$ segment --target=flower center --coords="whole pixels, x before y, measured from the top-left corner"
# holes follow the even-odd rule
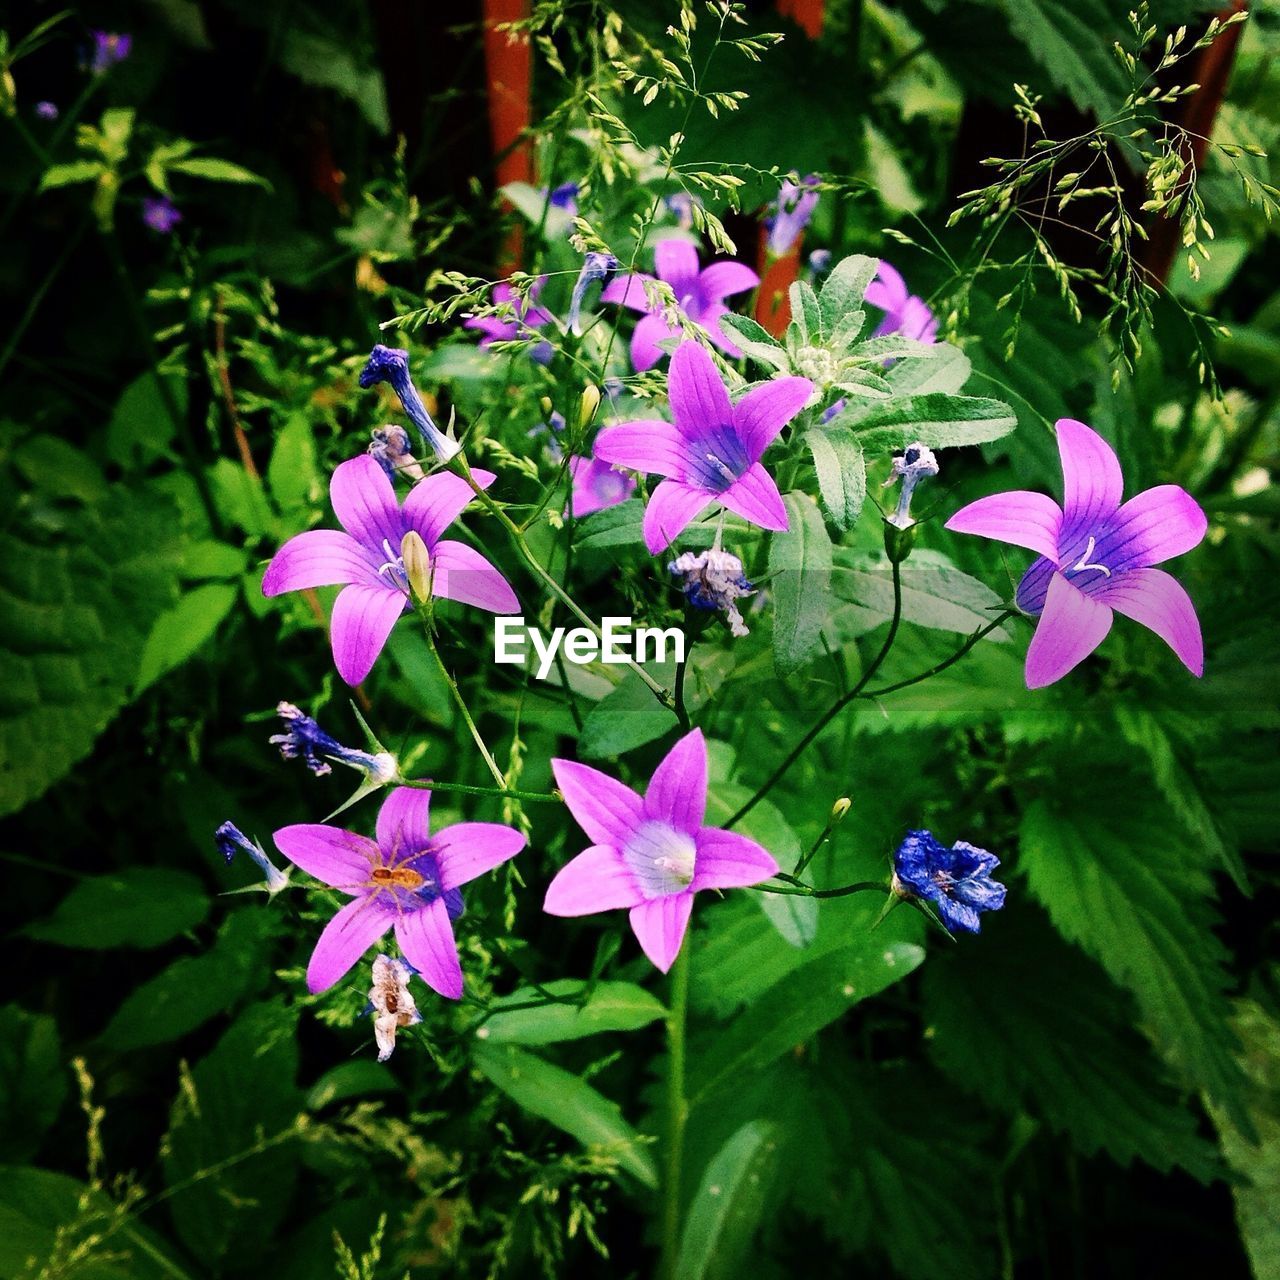
[[[1094,553],[1096,545],[1096,537],[1090,535],[1085,549],[1078,562],[1072,566],[1070,571],[1098,570],[1107,577],[1111,577],[1111,570],[1100,563],[1090,563],[1089,559]]]
[[[386,561],[376,570],[380,576],[386,574],[390,582],[396,587],[408,593],[409,589],[409,580],[402,555],[396,554],[391,545],[389,539],[384,539],[382,545]]]
[[[691,836],[674,828],[667,823],[655,820],[643,823],[633,834],[622,851],[623,859],[636,877],[646,899],[652,899],[680,892],[688,887],[695,875],[696,847]]]

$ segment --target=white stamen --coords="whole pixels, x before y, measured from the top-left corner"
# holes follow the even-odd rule
[[[1072,571],[1079,571],[1091,569],[1099,570],[1107,577],[1111,577],[1111,571],[1104,565],[1097,563],[1088,563],[1089,558],[1095,552],[1096,538],[1090,534],[1086,548],[1079,561],[1072,567]]]

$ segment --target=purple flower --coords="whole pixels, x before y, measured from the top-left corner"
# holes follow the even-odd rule
[[[364,455],[339,464],[332,477],[329,495],[343,530],[310,530],[294,536],[277,551],[264,576],[262,592],[268,597],[299,589],[343,584],[344,588],[335,601],[331,622],[331,641],[336,667],[347,684],[356,685],[366,677],[399,616],[412,605],[403,547],[411,533],[426,546],[432,594],[498,613],[518,613],[519,604],[507,580],[480,554],[461,542],[441,538],[474,495],[468,483],[452,473],[437,473],[416,484],[401,507],[388,479],[374,460]],[[496,476],[475,468],[471,473],[477,484],[487,488]]]
[[[1195,548],[1206,533],[1207,519],[1196,501],[1178,485],[1152,487],[1122,504],[1123,478],[1115,453],[1097,433],[1081,422],[1062,418],[1055,424],[1064,478],[1063,508],[1041,493],[1014,491],[983,498],[964,507],[947,521],[946,528],[1018,545],[1040,553],[1017,586],[1017,606],[1040,619],[1027,653],[1026,682],[1032,690],[1056,682],[1091,653],[1109,633],[1115,610],[1144,625],[1161,637],[1195,676],[1203,673],[1203,646],[1198,619],[1188,594],[1172,576],[1151,566]]]
[[[277,706],[277,714],[284,722],[285,732],[270,737],[269,742],[278,746],[284,760],[302,758],[310,771],[318,777],[331,773],[331,760],[364,773],[368,779],[378,785],[385,785],[398,779],[399,773],[398,763],[392,753],[381,751],[375,754],[346,747],[336,741],[312,718],[290,703],[282,700]]]
[[[765,224],[768,229],[767,248],[773,256],[782,256],[789,252],[810,220],[819,199],[819,192],[814,189],[820,180],[817,175],[810,175],[798,182],[787,179],[782,182],[777,198],[771,205]]]
[[[460,451],[458,443],[443,433],[434,422],[411,378],[407,351],[375,344],[366,365],[359,377],[359,386],[366,389],[384,381],[390,384],[400,400],[405,412],[420,432],[424,442],[441,461],[448,461]]]
[[[684,191],[680,191],[664,197],[664,203],[668,211],[672,214],[680,228],[687,231],[694,227],[694,209],[702,206],[701,200],[693,194]]]
[[[570,458],[568,464],[572,480],[570,515],[580,518],[619,504],[629,498],[635,492],[636,484],[634,477],[618,471],[608,464],[597,459],[575,456]]]
[[[980,932],[979,912],[999,910],[1004,904],[1006,891],[1004,886],[990,879],[991,872],[1001,864],[995,855],[962,841],[949,848],[944,846],[927,830],[910,831],[894,855],[893,892],[900,897],[921,899],[934,903],[943,922],[949,931]]]
[[[264,874],[266,892],[272,896],[288,886],[289,876],[273,865],[261,846],[251,841],[230,821],[225,821],[216,831],[214,837],[216,846],[229,866],[238,852],[245,852]]]
[[[692,607],[705,611],[724,610],[733,637],[741,637],[750,634],[735,601],[754,594],[754,586],[745,576],[742,560],[727,551],[714,547],[701,553],[685,552],[669,564],[668,570],[680,580],[680,587]]]
[[[893,456],[890,476],[885,482],[885,488],[901,478],[902,484],[896,511],[886,520],[899,529],[906,529],[914,523],[910,515],[910,504],[914,490],[922,479],[938,475],[940,468],[933,452],[919,441],[907,446],[902,454]]]
[[[413,455],[408,432],[399,424],[388,424],[383,427],[374,429],[371,433],[371,441],[366,452],[378,462],[390,481],[394,481],[399,474],[414,480],[421,480],[425,473]]]
[[[544,275],[536,279],[528,289],[526,298],[520,299],[511,285],[504,281],[494,287],[492,295],[495,304],[511,304],[514,309],[515,317],[509,320],[493,316],[474,316],[466,318],[463,327],[480,331],[485,335],[478,344],[484,348],[496,341],[510,341],[535,337],[534,331],[552,321],[550,314],[534,303],[547,281]],[[544,341],[529,349],[530,357],[541,364],[549,363],[554,353],[551,343]]]
[[[820,277],[828,273],[831,269],[833,256],[830,249],[816,249],[808,256],[808,265],[810,270],[815,277]]]
[[[578,916],[622,908],[630,909],[630,924],[646,955],[663,972],[669,970],[683,942],[695,892],[755,885],[778,873],[777,861],[759,844],[737,833],[703,826],[708,786],[706,744],[697,728],[680,739],[656,769],[643,798],[626,785],[590,767],[562,759],[552,760],[554,776],[568,808],[593,844],[559,871],[548,888],[543,910],[558,916]]]
[[[94,42],[89,63],[89,71],[100,76],[113,66],[122,62],[130,55],[132,44],[132,36],[126,33],[122,34],[108,32],[101,30],[95,30],[90,33]]]
[[[885,316],[873,336],[899,335],[926,344],[935,344],[938,325],[933,313],[922,299],[910,294],[902,275],[887,261],[881,260],[877,274],[865,293],[865,301],[885,312]]]
[[[378,955],[372,964],[372,985],[368,994],[369,1005],[367,1011],[375,1013],[374,1026],[379,1062],[387,1062],[394,1052],[397,1029],[421,1023],[422,1019],[409,988],[409,982],[415,971],[402,961],[386,955]]]
[[[724,298],[757,287],[760,277],[743,263],[721,259],[700,270],[696,247],[683,239],[669,238],[659,241],[654,249],[657,279],[669,284],[674,294],[681,316],[704,327],[714,345],[736,358],[743,353],[723,332],[718,319],[729,311]],[[641,273],[630,273],[616,277],[602,292],[601,302],[621,304],[645,314],[637,324],[630,344],[634,368],[640,373],[654,366],[665,354],[659,342],[681,338],[681,328],[669,325],[645,294],[645,282],[653,283],[654,277]]]
[[[593,282],[606,280],[617,271],[619,264],[618,259],[611,253],[593,251],[587,253],[573,289],[567,321],[569,327],[575,335],[580,335],[579,321],[581,306],[588,288]]]
[[[307,971],[307,986],[314,994],[334,986],[393,925],[401,952],[431,987],[446,998],[461,999],[463,980],[451,924],[464,910],[459,887],[516,855],[525,846],[525,836],[508,826],[471,821],[447,827],[432,835],[429,828],[430,791],[402,787],[393,789],[382,806],[376,824],[376,840],[324,824],[297,824],[276,831],[273,838],[280,852],[313,877],[353,898],[327,924],[316,944]]]
[[[44,120],[52,121],[58,119],[60,112],[58,106],[51,101],[39,101],[35,106],[34,111],[37,117]]]
[[[174,203],[166,197],[149,197],[142,200],[142,219],[146,226],[157,233],[169,235],[183,219],[183,215]]]
[[[644,420],[605,428],[596,439],[594,454],[598,460],[665,477],[653,491],[644,515],[643,530],[648,551],[658,555],[713,500],[754,524],[769,530],[787,530],[788,518],[776,484],[760,463],[761,455],[785,425],[801,410],[814,388],[808,379],[783,376],[751,390],[734,406],[709,354],[694,341],[682,343],[672,358],[668,382],[669,399],[675,422]]]
[[[580,191],[579,185],[575,182],[570,181],[562,184],[552,189],[543,188],[540,193],[548,202],[551,207],[563,210],[571,217],[576,216],[578,211],[577,199]]]

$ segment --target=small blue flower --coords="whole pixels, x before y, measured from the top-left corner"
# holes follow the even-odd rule
[[[318,777],[331,773],[331,760],[363,772],[370,781],[378,785],[387,785],[399,777],[398,764],[394,756],[387,752],[371,753],[346,747],[335,740],[314,720],[292,704],[282,700],[277,707],[277,713],[284,722],[285,732],[274,735],[268,740],[279,747],[284,759],[302,758],[310,771]]]
[[[914,523],[910,515],[910,503],[914,489],[922,479],[938,475],[940,467],[932,451],[919,441],[906,447],[903,454],[894,456],[890,475],[885,484],[885,488],[898,479],[903,480],[897,507],[893,515],[887,518],[889,523],[900,529],[906,529]]]
[[[51,101],[45,100],[37,103],[34,109],[36,116],[41,119],[50,121],[57,120],[60,114],[59,106]]]
[[[821,277],[831,270],[833,253],[828,249],[816,249],[809,255],[808,264],[811,271],[815,277]]]
[[[810,220],[820,197],[816,188],[820,181],[818,176],[812,174],[798,181],[790,178],[784,180],[765,220],[768,231],[767,245],[771,255],[781,256],[790,251]]]
[[[404,475],[413,480],[423,479],[424,472],[412,453],[409,435],[403,427],[397,424],[388,424],[372,431],[367,453],[376,460],[393,483],[398,475]]]
[[[577,201],[580,189],[578,183],[570,181],[562,184],[548,191],[544,188],[543,193],[551,206],[565,211],[571,216],[576,216],[578,210]]]
[[[1006,888],[990,878],[991,872],[1001,864],[995,855],[962,841],[949,848],[941,845],[928,830],[910,830],[894,855],[893,893],[899,897],[921,899],[935,904],[942,921],[950,931],[980,932],[979,912],[999,910],[1004,904]]]
[[[610,253],[593,251],[585,254],[583,265],[573,288],[568,316],[568,324],[574,335],[581,335],[579,324],[581,306],[588,288],[594,281],[606,281],[618,270],[619,260]]]
[[[405,412],[417,428],[428,446],[441,461],[448,461],[461,450],[457,442],[444,434],[433,421],[410,376],[407,351],[378,344],[372,348],[368,362],[359,377],[359,387],[367,388],[384,381],[390,384],[400,400]]]
[[[750,634],[735,601],[754,594],[754,586],[744,575],[741,559],[715,547],[701,553],[685,552],[669,564],[669,571],[680,580],[680,588],[691,606],[698,609],[724,611],[734,637]]]
[[[270,896],[289,886],[289,876],[273,865],[261,846],[251,841],[230,821],[226,821],[216,831],[214,837],[216,846],[229,865],[238,851],[244,851],[258,866],[265,876],[265,890]]]
[[[674,217],[678,225],[684,230],[691,230],[694,226],[694,208],[702,203],[696,196],[684,191],[680,191],[664,197],[664,204],[668,210]]]

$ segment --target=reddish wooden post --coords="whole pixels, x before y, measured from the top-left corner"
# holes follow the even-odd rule
[[[531,147],[522,137],[531,124],[531,96],[532,56],[528,37],[499,30],[499,25],[528,17],[531,0],[483,0],[483,38],[488,91],[488,110],[492,149],[495,160],[495,182],[499,187],[514,182],[531,182],[533,177]],[[521,261],[522,235],[517,227],[503,248],[503,272],[519,267]]]
[[[825,0],[776,0],[776,9],[780,15],[790,18],[807,33],[810,39],[817,39],[821,36],[824,20]]]

